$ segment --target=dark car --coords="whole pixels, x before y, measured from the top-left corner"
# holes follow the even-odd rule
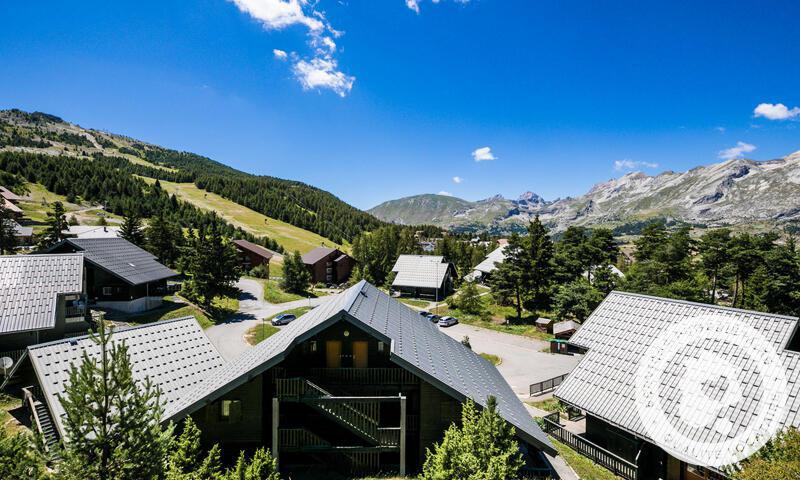
[[[433,314],[432,314],[427,317],[430,321],[437,324],[441,317],[437,315]]]
[[[456,318],[449,316],[445,316],[440,319],[437,323],[439,327],[449,327],[458,324],[458,320]]]
[[[271,324],[274,326],[278,326],[285,325],[291,322],[297,318],[294,314],[280,314],[271,320]]]
[[[424,311],[420,311],[419,314],[420,315],[427,318],[431,313],[427,311],[423,310]]]

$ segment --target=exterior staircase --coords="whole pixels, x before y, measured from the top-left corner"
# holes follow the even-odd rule
[[[45,448],[48,452],[52,453],[56,452],[58,448],[59,436],[47,406],[36,398],[33,387],[22,388],[24,396],[24,400],[31,412],[34,424],[37,430],[43,439]]]

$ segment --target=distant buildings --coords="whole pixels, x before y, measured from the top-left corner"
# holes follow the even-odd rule
[[[567,320],[554,323],[550,326],[551,332],[555,338],[560,339],[567,340],[579,329],[581,325],[577,322],[573,320]]]
[[[501,264],[505,259],[505,248],[507,247],[507,243],[497,247],[497,248],[488,254],[482,262],[477,265],[469,275],[468,280],[484,282],[488,280],[499,264]]]
[[[442,300],[452,293],[457,275],[454,265],[446,261],[443,256],[423,255],[400,255],[391,271],[396,274],[392,284],[392,289],[404,295]]]
[[[713,446],[733,452],[741,445],[763,435],[755,426],[774,415],[778,427],[800,427],[800,326],[797,318],[621,292],[612,292],[582,325],[568,343],[588,353],[553,395],[572,408],[585,412],[586,420],[584,438],[622,458],[631,465],[625,478],[652,479],[714,480],[728,478],[722,471],[701,466],[711,460],[700,446]],[[769,353],[756,346],[750,351],[734,342],[703,330],[714,318],[729,332],[736,332],[732,325],[741,324],[759,335],[776,355],[777,363],[758,364]],[[653,422],[642,416],[642,404],[656,407],[665,426],[653,428]],[[652,351],[664,356],[655,373],[641,367]],[[651,391],[641,385],[642,375],[657,382],[650,398],[637,403],[638,396]],[[770,395],[785,387],[786,399],[777,409],[769,404]],[[687,439],[685,443],[675,442],[668,445],[653,435],[660,430],[674,439]],[[682,334],[687,334],[687,341],[680,340],[673,355],[667,342]]]
[[[17,240],[17,245],[22,246],[29,246],[33,244],[33,228],[21,225],[15,221],[12,221],[12,225],[15,230],[15,236]]]
[[[317,247],[302,256],[303,262],[311,273],[312,279],[312,283],[320,283],[328,285],[338,285],[344,283],[348,280],[355,265],[355,259],[335,248],[323,247]]]
[[[0,186],[0,203],[14,215],[20,217],[24,214],[21,208],[16,205],[22,199],[4,186]]]
[[[121,238],[77,238],[67,239],[50,248],[47,252],[57,254],[81,252],[84,258],[86,273],[87,294],[90,301],[98,306],[128,313],[137,313],[161,306],[163,297],[166,293],[166,285],[167,279],[177,276],[176,272],[159,263],[152,254]]]
[[[0,256],[0,357],[8,352],[18,350],[34,344],[63,338],[65,334],[88,330],[83,263],[83,254],[64,255],[18,255]]]
[[[269,274],[269,267],[270,261],[274,255],[274,252],[260,245],[244,240],[234,240],[233,243],[239,254],[240,262],[243,269],[247,272],[258,266],[263,266],[266,270],[267,277]]]

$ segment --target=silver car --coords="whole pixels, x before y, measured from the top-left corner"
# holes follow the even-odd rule
[[[437,323],[439,327],[449,327],[458,324],[458,320],[455,318],[450,316],[446,316],[439,319],[438,323]]]

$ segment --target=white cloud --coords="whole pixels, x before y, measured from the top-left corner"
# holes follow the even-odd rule
[[[313,31],[318,31],[325,28],[324,20],[307,15],[302,8],[307,3],[303,0],[231,0],[241,11],[260,21],[265,28],[270,29],[281,29],[290,26],[299,24],[304,25]]]
[[[438,195],[449,196],[453,196],[453,194],[449,192],[443,190],[438,192]]]
[[[305,89],[329,89],[344,98],[351,90],[356,78],[338,70],[338,62],[333,56],[337,49],[336,42],[332,39],[341,37],[344,33],[334,29],[327,20],[324,14],[314,9],[316,3],[308,0],[228,0],[235,4],[240,10],[258,21],[268,30],[278,30],[297,25],[307,28],[308,45],[312,50],[312,54],[304,58],[292,52],[291,56],[293,74]],[[274,57],[279,60],[287,60],[290,56],[285,50],[273,49]]]
[[[774,104],[766,103],[760,103],[754,110],[754,117],[763,117],[772,120],[785,120],[794,118],[800,116],[800,107],[789,108],[785,105],[781,103]]]
[[[658,163],[642,161],[636,161],[629,159],[624,159],[620,160],[614,160],[614,169],[618,171],[627,170],[635,170],[641,168],[648,168],[652,169],[660,167]]]
[[[477,162],[486,161],[492,161],[497,159],[492,152],[490,147],[481,147],[473,151],[472,154],[473,159]]]
[[[462,178],[458,176],[454,176],[452,179],[453,182],[457,184],[459,184],[463,182],[463,180]]]
[[[718,126],[714,129],[721,133],[725,133],[726,132],[726,128],[722,126]]]
[[[304,89],[313,89],[326,88],[331,90],[343,97],[350,92],[355,81],[355,77],[347,75],[337,69],[337,62],[331,58],[324,58],[316,57],[309,61],[303,60],[298,60],[295,64],[293,68],[295,76],[300,82]]]
[[[720,151],[717,157],[724,160],[729,160],[741,157],[743,154],[752,152],[758,148],[754,145],[739,141],[736,146]]]
[[[416,13],[420,13],[420,9],[419,4],[421,0],[405,0],[405,3],[408,8],[412,10]],[[470,2],[470,0],[454,0],[455,3],[465,4]],[[434,4],[439,4],[441,0],[430,0]]]

